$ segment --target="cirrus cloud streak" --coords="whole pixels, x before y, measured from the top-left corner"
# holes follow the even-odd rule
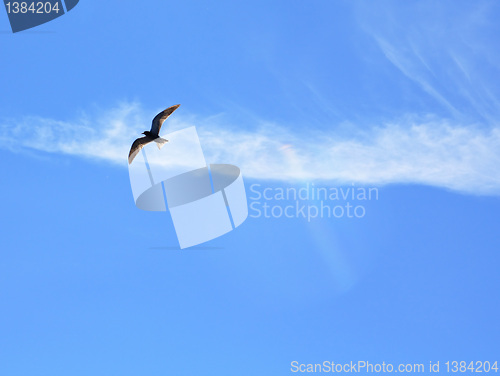
[[[233,163],[241,168],[245,177],[266,180],[274,180],[291,183],[303,181],[319,180],[339,184],[363,184],[370,185],[401,184],[422,184],[450,189],[464,193],[495,195],[500,194],[500,128],[452,124],[447,120],[430,117],[423,119],[408,116],[392,122],[361,129],[353,126],[351,135],[341,134],[334,129],[330,131],[310,131],[300,134],[279,125],[262,121],[252,129],[239,129],[225,123],[218,116],[206,122],[195,117],[176,114],[176,118],[171,118],[162,133],[166,134],[170,131],[196,125],[207,162],[212,163]],[[55,119],[32,117],[14,121],[3,120],[0,129],[0,147],[11,150],[30,149],[103,161],[126,167],[130,144],[147,126],[150,117],[139,104],[127,103],[93,117],[84,116],[74,121],[66,122]],[[170,164],[185,164],[185,156],[180,156],[175,160],[164,161]]]

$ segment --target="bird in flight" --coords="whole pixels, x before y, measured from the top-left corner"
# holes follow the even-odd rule
[[[158,136],[162,125],[165,120],[178,108],[179,108],[180,104],[177,104],[166,109],[155,116],[152,122],[151,130],[143,132],[145,136],[135,140],[132,145],[129,153],[128,160],[130,165],[136,156],[145,145],[153,141],[156,142],[159,150],[165,143],[169,141]]]

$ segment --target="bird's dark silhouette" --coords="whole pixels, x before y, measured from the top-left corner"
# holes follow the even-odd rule
[[[163,122],[181,105],[179,104],[170,107],[161,112],[154,117],[150,131],[146,131],[142,133],[146,137],[137,138],[133,143],[130,150],[128,159],[130,165],[136,156],[145,145],[153,141],[156,142],[159,149],[168,141],[158,136]]]

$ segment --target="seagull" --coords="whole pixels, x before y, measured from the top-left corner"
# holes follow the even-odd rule
[[[156,142],[159,149],[169,141],[158,136],[162,125],[165,120],[178,108],[179,108],[180,104],[177,104],[166,109],[155,116],[152,122],[151,130],[143,132],[145,136],[135,140],[132,145],[129,153],[128,160],[130,165],[136,156],[145,145],[153,141]]]

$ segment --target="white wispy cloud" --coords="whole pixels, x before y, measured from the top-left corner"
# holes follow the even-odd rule
[[[334,130],[297,133],[277,124],[261,121],[251,129],[240,129],[225,122],[223,117],[213,117],[209,121],[177,112],[168,121],[161,132],[166,134],[170,131],[196,125],[207,161],[211,163],[231,163],[240,167],[245,177],[259,179],[295,182],[317,179],[338,184],[356,184],[379,185],[398,183],[414,183],[446,188],[466,193],[500,195],[500,128],[469,125],[452,124],[447,120],[430,117],[425,118],[405,117],[392,122],[362,129],[352,126],[351,136],[346,136],[345,130],[340,134]],[[0,121],[0,146],[4,149],[33,149],[45,152],[82,157],[108,162],[126,168],[128,151],[133,140],[148,126],[155,111],[146,111],[137,103],[126,103],[93,116],[83,115],[78,119],[71,121],[33,117]],[[164,161],[169,164],[182,164],[186,161],[180,159]]]
[[[500,57],[497,52],[498,48],[497,36],[499,29],[496,20],[500,8],[496,2],[469,3],[464,6],[458,6],[452,1],[434,2],[428,1],[402,5],[400,2],[386,2],[381,13],[376,16],[359,7],[358,12],[362,27],[373,39],[387,60],[405,76],[416,84],[447,111],[449,115],[456,119],[478,119],[484,122],[498,124],[500,113],[498,82],[497,78],[500,74]]]
[[[392,45],[386,40],[379,36],[375,38],[380,48],[388,60],[393,64],[406,76],[420,85],[423,90],[433,97],[450,111],[455,116],[459,115],[459,111],[431,84],[431,80],[427,76],[432,75],[432,71],[421,55],[413,48],[409,57],[401,50]]]

